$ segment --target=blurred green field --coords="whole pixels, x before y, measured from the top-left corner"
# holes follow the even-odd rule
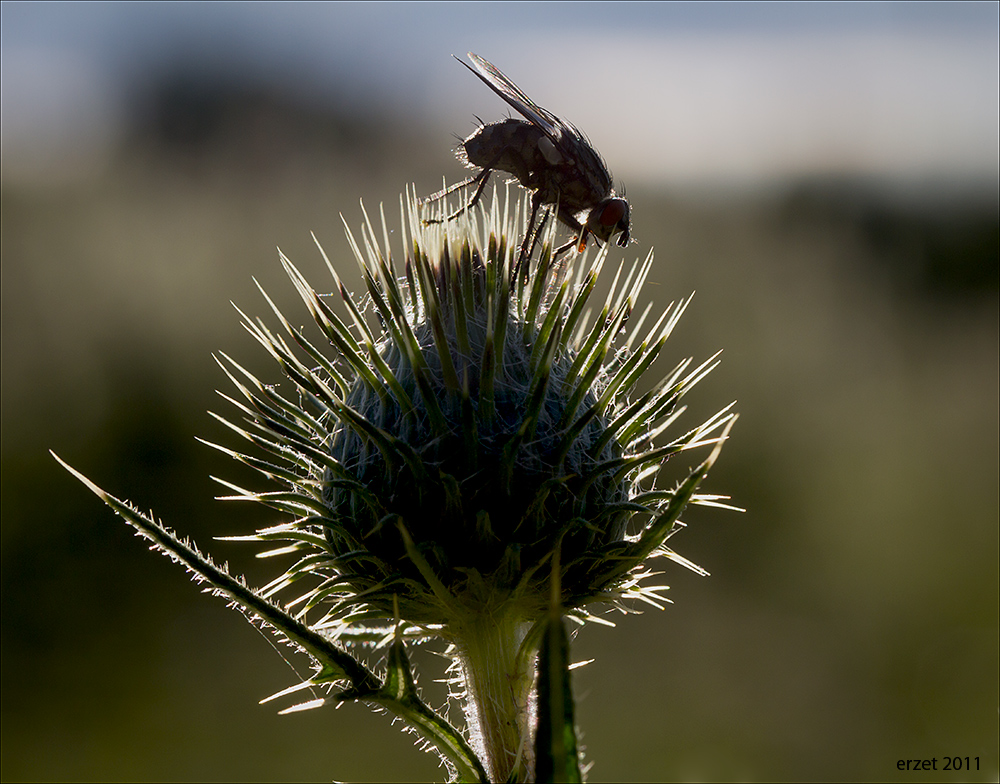
[[[635,237],[628,258],[655,248],[657,261],[644,295],[657,306],[698,291],[660,360],[665,370],[687,355],[700,361],[722,347],[722,363],[690,398],[689,426],[736,398],[740,419],[705,491],[730,494],[747,514],[693,509],[675,549],[713,573],[707,580],[666,565],[675,606],[584,631],[574,641],[573,657],[597,660],[573,674],[591,781],[698,780],[930,780],[896,770],[899,758],[978,757],[980,771],[932,775],[935,780],[997,780],[998,761],[998,232],[997,201],[946,191],[892,192],[859,182],[810,182],[782,192],[701,199],[678,192],[630,189]],[[257,701],[296,681],[280,653],[221,601],[202,596],[174,564],[153,553],[47,455],[50,448],[110,491],[148,509],[259,585],[274,572],[244,545],[210,539],[248,531],[266,518],[261,510],[215,502],[210,474],[238,481],[249,475],[193,438],[234,441],[205,411],[228,408],[213,390],[229,390],[210,353],[223,350],[268,382],[280,382],[278,371],[241,327],[230,302],[274,322],[253,283],[254,276],[292,320],[309,320],[277,262],[277,244],[318,287],[333,288],[308,232],[314,230],[352,289],[360,284],[337,213],[360,225],[359,198],[398,226],[398,195],[409,181],[425,194],[461,173],[439,144],[405,143],[372,127],[342,127],[339,146],[321,144],[329,128],[291,121],[192,144],[187,139],[135,137],[100,175],[72,185],[6,184],[2,191],[2,779],[7,780],[428,780],[444,774],[385,718],[356,705],[280,717]],[[438,660],[424,655],[426,694],[442,700]]]

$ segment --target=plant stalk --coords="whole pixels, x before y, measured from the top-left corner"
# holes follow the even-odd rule
[[[533,657],[522,657],[519,663],[517,653],[530,625],[522,620],[505,615],[501,609],[494,613],[484,612],[465,624],[456,642],[460,654],[466,689],[465,711],[473,742],[485,763],[491,782],[529,782],[534,780],[535,765],[533,736],[534,724],[534,706],[531,699],[533,680]]]

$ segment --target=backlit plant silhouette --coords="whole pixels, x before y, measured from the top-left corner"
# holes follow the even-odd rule
[[[219,362],[239,392],[230,426],[247,445],[245,451],[216,446],[269,480],[262,490],[228,485],[231,498],[256,501],[276,511],[281,521],[244,537],[290,559],[270,584],[254,590],[167,528],[69,469],[144,536],[219,594],[312,658],[313,676],[273,697],[311,689],[314,697],[290,710],[348,701],[366,702],[400,717],[440,755],[453,779],[468,781],[581,780],[564,617],[583,625],[611,607],[631,612],[638,603],[665,604],[649,563],[659,557],[705,573],[667,546],[687,503],[725,506],[724,497],[697,493],[736,417],[727,408],[693,429],[678,429],[682,399],[717,361],[682,361],[655,383],[640,384],[690,300],[633,312],[653,258],[611,266],[607,248],[553,260],[551,225],[536,255],[510,279],[525,223],[526,200],[497,199],[450,222],[426,225],[418,202],[401,198],[404,247],[392,249],[384,214],[377,227],[366,216],[359,235],[347,234],[364,283],[364,296],[351,296],[330,259],[323,255],[343,305],[319,294],[284,255],[280,260],[316,324],[311,333],[297,328],[267,299],[284,335],[244,314],[245,326],[277,362],[289,382],[282,389],[257,379],[225,354]],[[451,661],[452,695],[463,707],[464,725],[456,728],[421,699],[406,649],[427,640],[443,641]],[[693,469],[669,459],[701,446],[709,452]]]

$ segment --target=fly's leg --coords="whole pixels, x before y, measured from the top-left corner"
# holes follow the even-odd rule
[[[458,190],[478,182],[478,186],[471,200],[452,214],[443,219],[423,219],[424,225],[438,224],[451,221],[458,217],[466,211],[476,205],[481,197],[493,168],[484,168],[480,173],[435,194],[427,198],[424,202],[436,201]]]
[[[526,261],[532,257],[538,242],[543,233],[548,220],[554,215],[551,209],[546,209],[533,233],[530,247],[523,258]]]
[[[577,245],[578,239],[576,236],[566,243],[558,247],[553,253],[553,259],[557,258]]]
[[[481,173],[448,187],[425,198],[419,200],[420,205],[436,201],[456,191],[466,187],[477,180]]]
[[[553,254],[553,259],[557,258],[564,253],[572,249],[576,246],[577,252],[581,253],[585,250],[588,239],[589,229],[580,224],[573,216],[561,216],[564,222],[573,229],[577,231],[577,235],[566,243],[555,250]]]
[[[532,197],[532,208],[526,231],[512,273],[511,280],[512,286],[517,279],[520,273],[522,265],[530,256],[533,252],[539,231],[535,229],[535,223],[538,211],[541,205],[541,197],[537,190]],[[542,226],[548,218],[548,210],[544,219],[543,217]]]
[[[424,225],[437,224],[453,220],[477,204],[481,197],[491,174],[495,170],[497,165],[509,149],[504,146],[489,163],[485,165],[479,173],[461,182],[451,186],[427,198],[424,202],[435,201],[455,191],[478,182],[478,186],[472,198],[466,205],[444,219],[423,219]]]

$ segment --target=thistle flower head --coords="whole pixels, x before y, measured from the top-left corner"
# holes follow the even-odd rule
[[[329,347],[322,348],[271,305],[297,349],[257,320],[245,325],[280,364],[295,388],[291,395],[265,385],[227,358],[228,371],[247,400],[245,426],[232,426],[264,451],[267,458],[231,453],[285,486],[277,492],[238,492],[290,515],[292,519],[247,538],[286,542],[278,552],[295,554],[296,561],[267,589],[268,594],[305,584],[292,603],[311,626],[349,639],[370,624],[398,617],[423,631],[453,641],[465,621],[486,614],[531,624],[547,612],[553,556],[558,550],[560,600],[566,611],[585,618],[592,602],[660,601],[655,588],[644,585],[647,558],[662,555],[701,571],[664,545],[685,503],[718,500],[693,494],[708,464],[668,489],[658,476],[672,454],[714,442],[733,416],[724,410],[703,425],[653,445],[681,413],[680,398],[714,366],[714,358],[692,370],[688,359],[644,393],[636,394],[640,377],[653,363],[688,301],[673,304],[647,327],[649,309],[625,332],[653,258],[617,269],[602,302],[595,294],[608,249],[555,263],[548,235],[537,258],[511,279],[526,202],[507,200],[449,222],[426,225],[414,198],[401,202],[405,247],[393,250],[383,213],[379,235],[366,214],[359,239],[347,233],[367,291],[354,298],[326,259],[347,315],[340,316],[283,255],[281,260]]]

